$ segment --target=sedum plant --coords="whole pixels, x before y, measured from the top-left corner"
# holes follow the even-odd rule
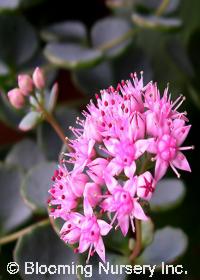
[[[29,136],[36,136],[37,143],[29,139],[25,139],[14,145],[0,166],[0,178],[2,202],[0,206],[0,244],[3,255],[7,243],[17,240],[14,252],[14,260],[20,264],[20,276],[24,279],[33,279],[25,274],[23,267],[28,255],[30,261],[49,264],[83,263],[87,262],[92,263],[95,269],[97,261],[125,264],[151,264],[160,267],[162,262],[173,263],[185,252],[188,242],[186,234],[180,229],[168,225],[168,221],[163,221],[164,229],[157,225],[156,214],[175,207],[183,200],[185,193],[184,183],[180,178],[180,170],[191,171],[183,150],[193,149],[193,146],[185,147],[183,143],[187,136],[191,127],[185,111],[181,112],[181,105],[185,98],[181,95],[173,100],[172,96],[177,96],[177,88],[182,89],[194,99],[195,105],[199,106],[198,87],[198,55],[193,55],[194,43],[190,34],[197,36],[198,32],[188,28],[184,17],[177,15],[177,10],[188,15],[188,8],[177,1],[110,0],[105,2],[111,11],[111,15],[95,22],[89,31],[81,21],[65,21],[42,26],[39,33],[23,16],[30,7],[43,1],[27,1],[0,1],[0,31],[1,45],[0,60],[1,88],[0,103],[1,107],[0,119],[10,125],[18,127],[23,132],[31,132]],[[54,83],[59,67],[70,71],[74,85],[87,95],[77,105],[88,104],[81,116],[78,111],[65,106],[57,106],[58,84]],[[120,82],[117,87],[116,82],[126,78],[133,68],[135,72],[144,69],[145,77],[131,74],[130,80]],[[171,94],[168,87],[163,91],[159,91],[157,84],[151,81],[154,76],[161,87],[173,79]],[[5,94],[13,86],[16,75],[22,72],[27,74],[18,75],[18,87]],[[65,279],[66,277],[44,274],[40,278]],[[168,171],[173,171],[178,178],[164,178]],[[98,93],[95,99],[91,92],[106,88]],[[179,34],[186,38],[183,46]],[[119,275],[120,279],[125,279],[127,275]],[[15,28],[15,36],[6,36],[12,33]],[[88,96],[93,98],[88,103]],[[13,14],[17,8],[17,15]]]
[[[180,108],[185,98],[181,95],[173,102],[168,86],[161,95],[156,82],[143,83],[143,72],[139,78],[136,73],[131,74],[131,80],[121,81],[116,88],[112,86],[95,95],[96,100],[91,100],[82,114],[84,119],[77,117],[77,127],[69,127],[74,136],[70,139],[64,136],[63,131],[53,116],[48,106],[49,102],[44,101],[52,98],[46,96],[44,75],[40,68],[35,68],[32,78],[27,74],[18,76],[18,87],[8,92],[8,97],[12,106],[18,109],[24,106],[26,101],[29,111],[20,123],[19,128],[23,130],[32,129],[36,122],[38,115],[49,122],[63,142],[65,151],[59,155],[59,164],[52,177],[53,184],[49,190],[48,207],[51,224],[63,241],[73,247],[74,253],[82,253],[89,251],[85,262],[89,262],[91,256],[96,252],[104,263],[107,259],[103,237],[109,238],[109,247],[115,246],[116,240],[116,235],[123,234],[117,242],[121,251],[130,263],[143,263],[151,250],[159,250],[154,242],[157,238],[162,242],[168,235],[172,235],[175,241],[178,237],[181,244],[177,254],[182,254],[186,247],[187,241],[185,236],[180,230],[167,227],[161,231],[156,231],[153,243],[153,226],[147,206],[154,199],[156,205],[156,190],[162,187],[159,184],[170,166],[179,179],[180,175],[177,169],[191,172],[189,164],[182,151],[193,149],[193,146],[181,146],[189,133],[191,126],[185,112],[179,112]],[[167,187],[173,187],[175,178],[168,181]],[[54,84],[51,95],[58,94]],[[179,185],[177,199],[182,192],[182,186]],[[36,199],[29,194],[25,200]],[[18,245],[17,251],[23,250],[23,245]],[[50,171],[56,165],[52,165],[48,172],[50,178]],[[39,222],[38,227],[43,226],[43,222]],[[59,218],[59,224],[55,221]]]

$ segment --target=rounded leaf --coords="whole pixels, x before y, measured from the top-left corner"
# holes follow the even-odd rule
[[[154,193],[150,202],[150,207],[152,211],[156,211],[167,210],[172,208],[178,205],[183,199],[185,195],[185,187],[182,180],[169,178],[170,179],[164,179],[158,182],[158,183],[156,187],[155,193]]]
[[[41,31],[41,35],[44,40],[47,41],[57,41],[61,40],[63,41],[78,42],[82,42],[86,40],[87,36],[87,31],[85,26],[82,22],[78,21],[65,21],[63,22],[55,23],[45,28]]]
[[[162,4],[163,0],[147,0],[149,1],[143,0],[137,0],[135,1],[136,5],[142,6],[148,9],[153,9],[154,11]],[[178,7],[180,3],[180,0],[169,0],[167,6],[164,11],[163,14],[168,14],[172,13],[177,10]]]
[[[14,10],[18,8],[20,0],[0,0],[0,12],[3,12],[9,10]]]
[[[143,15],[136,13],[135,12],[132,16],[132,19],[135,24],[143,28],[157,29],[164,30],[168,30],[180,28],[182,24],[181,20],[177,18],[165,18],[152,15]]]
[[[111,232],[106,236],[104,238],[106,248],[107,248],[112,251],[117,252],[124,255],[128,256],[130,253],[129,244],[129,240],[128,236],[124,237],[121,231],[121,230],[117,229],[119,230],[114,231],[116,230],[109,231]]]
[[[30,112],[26,115],[25,116],[21,121],[19,125],[19,129],[23,131],[28,131],[34,128],[35,128],[35,127],[39,122],[40,121],[42,116],[41,113],[33,111],[31,112]]]
[[[131,32],[132,28],[129,22],[124,19],[115,17],[107,17],[96,22],[91,31],[91,35],[92,43],[95,48],[105,50],[106,55],[109,57],[114,57],[121,54],[128,47],[132,41],[132,38],[127,38],[126,40],[122,40],[122,42],[120,42],[113,47],[111,46],[113,41],[117,41],[124,37],[129,32]]]
[[[66,68],[69,69],[76,69],[93,66],[94,65],[101,61],[102,57],[102,52],[98,50],[94,50],[74,43],[49,43],[46,47],[44,51],[44,53],[48,60],[52,63],[60,67]]]
[[[25,170],[29,169],[35,165],[43,161],[45,161],[45,157],[40,149],[33,140],[28,139],[24,139],[18,143],[13,146],[7,155],[5,161],[6,163],[20,166],[21,167]]]
[[[37,227],[30,232],[19,239],[15,248],[14,255],[14,260],[19,264],[21,277],[25,280],[34,280],[38,279],[42,280],[45,279],[59,280],[66,279],[73,280],[77,279],[76,274],[68,273],[66,265],[72,266],[72,263],[77,264],[77,255],[73,253],[73,250],[71,249],[62,242],[53,230],[50,225],[42,225]],[[48,273],[42,274],[37,275],[36,268],[37,263],[39,268],[42,264],[41,271],[44,271],[44,266],[50,269]],[[25,274],[25,264],[29,268],[33,262],[34,266],[33,274]],[[60,266],[60,275],[56,269],[58,269],[58,265],[63,266],[63,270]],[[27,271],[31,271],[30,267]]]
[[[38,213],[46,213],[47,211],[47,207],[48,191],[50,188],[52,182],[51,179],[53,175],[56,168],[56,163],[52,162],[43,162],[32,168],[29,171],[25,176],[21,190],[22,195],[25,201],[29,207],[33,210]]]
[[[52,226],[52,227],[58,236],[60,236],[60,231],[62,228],[65,222],[63,219],[59,218],[55,219],[51,217],[50,218],[50,222]]]
[[[9,73],[9,68],[8,67],[5,63],[1,62],[0,63],[0,76],[2,77],[3,76],[7,76]]]
[[[5,233],[12,230],[20,225],[26,221],[30,217],[31,213],[28,207],[24,203],[21,197],[20,192],[20,188],[22,183],[23,175],[21,170],[15,166],[11,166],[0,164],[0,180],[1,192],[0,215],[0,232]]]
[[[0,59],[9,65],[14,66],[18,66],[24,63],[30,59],[36,51],[38,46],[38,42],[37,37],[35,31],[31,25],[24,17],[16,15],[6,14],[1,14],[0,17]]]
[[[141,223],[142,239],[142,247],[144,248],[148,246],[153,240],[154,236],[154,225],[151,219],[150,219],[146,221],[142,221]]]
[[[156,231],[155,234],[154,239],[150,246],[147,247],[136,261],[137,263],[142,264],[155,265],[160,266],[162,262],[169,263],[175,262],[177,258],[184,254],[188,244],[188,240],[186,235],[181,229],[168,226],[164,228]]]

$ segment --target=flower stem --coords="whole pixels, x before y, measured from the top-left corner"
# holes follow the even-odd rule
[[[49,222],[49,218],[45,219],[32,225],[25,228],[16,232],[1,238],[0,239],[0,245],[6,244],[14,241],[26,234],[33,230],[36,227],[48,224]]]
[[[130,258],[131,261],[133,261],[139,254],[141,250],[142,239],[141,224],[141,220],[135,219],[136,236],[136,241],[134,249],[132,253],[129,258]]]
[[[168,6],[170,1],[168,0],[163,0],[155,12],[156,17],[157,16],[161,16],[165,11]]]
[[[130,30],[122,35],[123,36],[120,36],[101,45],[97,48],[98,50],[105,51],[110,49],[120,44],[121,43],[122,43],[126,40],[130,38],[137,33],[139,29],[132,29]]]
[[[98,47],[99,50],[104,51],[108,50],[122,43],[126,40],[130,38],[137,33],[140,29],[138,28],[133,28],[135,29],[131,29],[125,33],[123,35],[116,38],[103,44]],[[155,15],[160,16],[164,13],[169,4],[169,0],[163,0],[156,11],[155,10]]]
[[[136,237],[136,241],[135,246],[131,255],[130,256],[130,260],[133,261],[140,253],[142,245],[142,235],[141,224],[141,220],[139,220],[135,218],[135,225]],[[140,174],[144,173],[146,170],[147,164],[148,166],[149,159],[147,156],[145,160],[144,160],[140,170]]]
[[[68,151],[72,151],[72,149],[69,145],[68,141],[65,135],[63,130],[58,123],[52,114],[47,111],[43,106],[42,104],[38,104],[39,110],[43,113],[44,117],[46,120],[53,128],[61,140],[66,146],[68,150]]]

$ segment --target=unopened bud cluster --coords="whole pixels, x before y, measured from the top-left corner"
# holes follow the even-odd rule
[[[16,108],[16,109],[20,109],[24,107],[25,103],[25,98],[31,94],[33,92],[34,88],[34,87],[39,90],[41,90],[43,89],[45,85],[45,81],[44,76],[42,70],[38,67],[37,67],[34,72],[32,76],[32,79],[29,75],[25,74],[22,74],[18,76],[18,88],[15,88],[9,91],[8,94],[8,98],[12,106]]]

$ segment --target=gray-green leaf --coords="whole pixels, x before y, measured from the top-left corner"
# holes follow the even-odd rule
[[[18,143],[13,146],[9,152],[6,157],[5,162],[12,165],[17,165],[21,167],[25,170],[27,170],[39,163],[45,161],[45,157],[40,149],[33,140],[28,139],[24,139]]]
[[[165,18],[152,15],[143,15],[136,13],[135,12],[132,16],[132,19],[135,24],[143,28],[157,29],[164,30],[171,30],[176,29],[181,27],[182,23],[182,22],[180,19],[176,18]]]
[[[167,210],[173,208],[179,204],[183,199],[185,195],[185,187],[182,180],[169,178],[170,179],[164,179],[162,180],[158,183],[155,191],[150,202],[150,207],[152,211],[156,211]]]
[[[100,20],[96,22],[91,31],[91,37],[93,46],[98,49],[102,49],[106,54],[109,57],[114,57],[119,55],[123,52],[125,51],[132,41],[132,39],[129,35],[128,37],[127,34],[132,32],[132,27],[129,22],[124,19],[115,17],[109,17]],[[113,47],[112,44],[113,42],[119,42],[114,45]]]
[[[158,267],[160,266],[162,262],[169,263],[175,262],[177,258],[184,254],[185,251],[187,247],[188,241],[186,234],[180,229],[178,228],[173,228],[169,226],[168,226],[164,228],[156,231],[155,234],[154,239],[150,246],[147,247],[136,261],[137,263],[142,264],[156,265]]]
[[[20,0],[0,0],[0,12],[2,12],[10,10],[14,10],[18,8]]]
[[[101,61],[102,57],[102,52],[98,50],[91,49],[74,43],[49,43],[46,47],[44,51],[44,53],[48,60],[52,63],[60,67],[66,68],[69,69],[78,69],[88,67],[95,65]]]
[[[21,191],[23,197],[28,206],[33,210],[38,213],[45,213],[47,212],[47,208],[48,190],[50,189],[52,181],[51,180],[52,177],[56,168],[56,163],[52,162],[43,162],[32,168],[29,171],[24,178],[24,179]]]
[[[31,213],[27,206],[24,203],[21,197],[20,192],[20,188],[22,183],[23,175],[22,171],[18,168],[16,166],[12,166],[0,164],[0,182],[1,192],[0,215],[0,232],[5,233],[12,230],[26,221],[30,217]]]
[[[67,265],[72,266],[72,262],[76,265],[78,255],[74,254],[72,249],[71,249],[66,245],[62,242],[53,230],[50,225],[41,225],[32,230],[31,232],[25,235],[18,240],[14,253],[14,260],[19,264],[21,277],[25,280],[38,280],[36,279],[44,280],[49,279],[56,280],[60,280],[64,279],[73,280],[77,279],[76,274],[71,273],[67,274],[67,267],[63,274],[61,268],[61,273],[49,274],[51,273],[37,275],[34,266],[34,273],[25,275],[25,262],[30,262],[27,265],[31,266],[31,262],[33,262],[35,266],[37,261],[39,265],[44,265],[48,267],[51,265],[58,268],[58,265],[65,266]]]
[[[16,15],[6,14],[0,14],[0,59],[9,65],[13,66],[18,67],[30,59],[36,51],[38,47],[38,42],[35,30],[31,25],[24,17]]]
[[[87,36],[87,31],[85,26],[82,22],[78,21],[67,21],[63,22],[55,23],[45,28],[41,31],[41,35],[44,40],[47,41],[61,41],[79,42],[83,42],[86,40]]]
[[[26,115],[25,116],[21,121],[19,125],[19,129],[23,131],[27,131],[31,130],[36,127],[36,126],[39,122],[40,121],[42,116],[41,113],[33,111],[31,112],[30,112]]]
[[[154,9],[154,11],[162,4],[163,0],[147,0],[149,1],[143,0],[135,0],[135,4],[138,5],[140,5],[146,8],[150,9]],[[169,0],[167,6],[163,12],[163,14],[169,14],[175,12],[178,7],[180,3],[180,0]]]

